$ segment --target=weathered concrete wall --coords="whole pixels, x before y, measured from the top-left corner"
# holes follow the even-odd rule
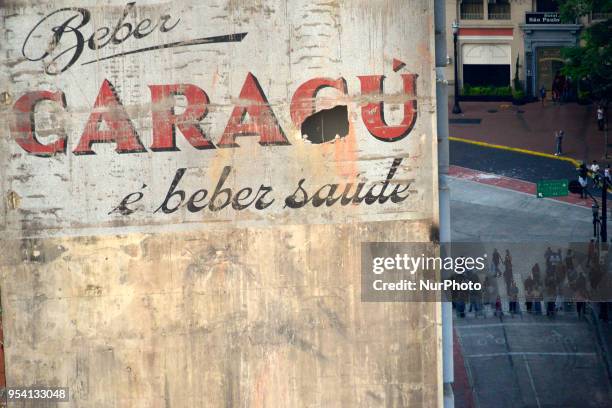
[[[436,304],[366,303],[360,302],[360,243],[367,241],[429,241],[437,238],[437,194],[432,1],[349,1],[219,0],[135,3],[81,1],[76,10],[71,2],[8,1],[3,3],[0,84],[0,234],[0,262],[7,386],[49,385],[70,387],[73,407],[281,407],[436,406],[441,403],[440,320]],[[308,123],[318,123],[315,112],[341,105],[348,109],[326,133],[303,135]]]
[[[9,385],[39,383],[70,387],[74,407],[362,407],[436,406],[439,400],[437,303],[364,303],[360,302],[359,249],[361,240],[401,240],[409,229],[410,233],[427,235],[428,225],[409,225],[404,222],[367,224],[284,227],[276,229],[236,230],[229,233],[208,233],[144,236],[56,239],[36,243],[29,241],[8,250],[17,257],[10,260],[10,277],[3,284],[6,329],[7,375]]]

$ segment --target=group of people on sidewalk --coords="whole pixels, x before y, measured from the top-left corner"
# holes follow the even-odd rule
[[[553,80],[551,92],[552,94],[552,102],[556,104],[557,103],[562,103],[570,101],[575,99],[574,91],[571,78],[563,75],[559,72],[557,72]],[[547,91],[545,86],[543,83],[539,91],[542,105],[544,105],[546,98],[546,93]]]
[[[591,164],[588,167],[582,162],[578,169],[578,181],[582,189],[581,194],[581,198],[588,198],[587,193],[587,189],[589,186],[589,180],[591,180],[591,188],[596,189],[602,187],[602,178],[606,180],[608,186],[612,186],[612,169],[610,164],[608,163],[604,169],[602,175],[600,166],[597,160],[593,160]]]
[[[559,310],[569,311],[574,309],[580,319],[585,316],[586,304],[589,294],[597,291],[604,274],[598,259],[595,242],[591,240],[587,247],[581,249],[577,255],[572,248],[567,248],[564,255],[561,248],[554,250],[549,246],[544,253],[544,268],[543,272],[538,261],[534,264],[529,274],[523,281],[522,297],[514,276],[511,252],[507,248],[502,256],[496,247],[492,254],[489,273],[485,274],[482,290],[474,291],[455,298],[453,303],[459,317],[466,317],[466,303],[470,303],[468,312],[474,311],[475,317],[484,316],[483,309],[487,304],[493,311],[494,316],[502,318],[504,314],[503,300],[508,301],[508,313],[512,316],[522,314],[520,300],[524,301],[526,313],[537,315],[543,314],[543,305],[547,316],[554,317]],[[465,279],[480,282],[481,278],[473,271],[469,271]],[[502,278],[505,286],[505,295],[501,292],[498,279]],[[604,319],[607,320],[607,312]],[[518,278],[521,279],[520,272]]]

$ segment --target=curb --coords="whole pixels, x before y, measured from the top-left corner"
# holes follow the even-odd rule
[[[453,392],[455,395],[455,401],[460,403],[457,405],[466,408],[476,408],[475,400],[474,389],[471,383],[469,374],[463,354],[463,350],[455,328],[453,328],[453,353],[454,373]]]
[[[578,160],[568,157],[562,157],[551,154],[534,151],[520,148],[516,148],[507,146],[494,144],[490,143],[455,137],[449,137],[449,140],[459,142],[471,144],[485,147],[492,148],[509,151],[517,152],[525,154],[547,158],[556,160],[565,161],[571,163],[576,167],[579,167],[582,162]]]
[[[537,198],[536,193],[536,183],[532,182],[500,175],[480,171],[462,167],[461,166],[451,165],[449,168],[449,176],[454,178],[466,180],[524,194]],[[557,202],[576,206],[584,208],[591,208],[591,202],[587,199],[581,199],[571,193],[567,196],[557,197],[538,198],[537,199]]]

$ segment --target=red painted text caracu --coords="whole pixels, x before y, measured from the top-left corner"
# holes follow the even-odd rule
[[[256,77],[249,72],[239,94],[240,103],[233,108],[224,130],[216,144],[200,126],[200,122],[208,113],[209,98],[205,91],[195,85],[189,84],[150,85],[152,113],[152,142],[148,149],[154,151],[178,151],[176,140],[177,130],[196,149],[213,149],[239,146],[239,136],[257,136],[261,145],[290,145]],[[84,129],[73,153],[77,155],[95,155],[94,146],[99,143],[114,143],[117,153],[138,153],[147,151],[118,95],[109,80],[103,81]],[[414,126],[417,114],[416,103],[416,74],[402,74],[404,93],[410,98],[404,104],[403,119],[399,125],[389,125],[384,119],[383,87],[384,75],[359,76],[362,94],[368,97],[362,108],[361,117],[370,134],[377,139],[386,142],[394,142],[407,136]],[[31,91],[22,96],[15,102],[10,127],[13,138],[27,152],[34,155],[46,157],[66,152],[66,136],[58,136],[55,141],[44,143],[36,138],[35,106],[42,101],[51,101],[66,109],[66,99],[63,91]],[[290,105],[290,116],[295,126],[299,128],[306,118],[315,112],[315,99],[320,89],[333,88],[345,95],[349,92],[344,78],[314,78],[299,86],[293,95]],[[181,114],[175,113],[175,95],[182,95],[188,104]]]

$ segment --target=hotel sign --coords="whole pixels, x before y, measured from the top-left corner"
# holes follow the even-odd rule
[[[560,18],[560,14],[556,12],[532,12],[530,13],[526,13],[526,24],[560,24],[561,22]]]

